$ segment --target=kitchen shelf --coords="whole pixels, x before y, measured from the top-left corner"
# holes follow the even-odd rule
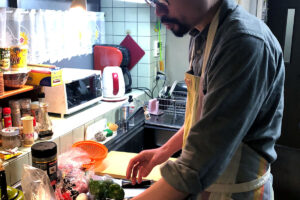
[[[5,91],[3,95],[0,96],[0,99],[2,99],[12,96],[23,93],[29,91],[30,91],[34,89],[34,88],[35,87],[26,85],[21,88],[9,90],[10,91]]]

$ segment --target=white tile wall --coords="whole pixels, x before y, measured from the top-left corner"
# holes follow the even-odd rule
[[[82,141],[84,140],[84,130],[85,132],[84,126],[81,126],[77,128],[72,131],[72,137],[73,145],[75,142]]]
[[[60,137],[60,149],[61,153],[63,153],[67,151],[72,147],[73,141],[72,136],[72,132],[68,132],[70,133],[67,133]]]
[[[138,8],[138,22],[150,22],[150,7],[146,7],[148,8]]]
[[[125,35],[125,23],[123,22],[113,22],[113,31],[114,35]]]
[[[112,0],[113,2],[113,7],[124,7],[125,5],[124,0]]]
[[[151,7],[142,0],[138,3],[135,3],[124,0],[101,0],[102,11],[106,12],[106,44],[120,44],[123,40],[127,34],[131,35],[133,38],[145,52],[144,56],[135,67],[131,70],[131,74],[133,79],[133,85],[141,87],[143,86],[147,86],[151,89],[153,81],[152,80],[155,76],[156,70],[156,66],[159,60],[159,57],[154,57],[153,53],[154,45],[154,41],[158,39],[158,33],[153,29],[157,28],[157,18],[155,14],[155,9]],[[161,39],[163,43],[164,48],[165,46],[166,29],[162,24],[161,29]]]
[[[126,1],[124,3],[126,4],[123,6],[128,7],[135,7],[136,8],[138,6],[137,3],[124,0]]]
[[[113,33],[113,22],[106,22],[105,25],[105,30],[107,35],[112,35]]]
[[[114,1],[110,0],[101,0],[101,8],[110,7],[112,7],[112,2]]]
[[[123,22],[125,17],[125,8],[113,8],[113,21],[116,22],[116,21]]]
[[[138,18],[137,11],[139,10],[136,8],[125,8],[125,21],[128,22],[137,22]]]
[[[132,87],[138,87],[138,77],[134,76],[132,76]]]
[[[105,14],[105,22],[109,22],[113,21],[113,9],[111,8],[102,8],[102,10]]]
[[[141,36],[151,36],[150,27],[150,23],[142,22],[143,23],[138,23],[138,35]]]
[[[130,34],[132,36],[136,36],[138,35],[137,30],[137,23],[133,22],[125,22],[125,32],[126,34]]]
[[[150,41],[151,43],[151,37],[142,37],[138,36],[138,43],[140,47],[144,50],[148,50],[149,51],[151,50],[151,46]]]

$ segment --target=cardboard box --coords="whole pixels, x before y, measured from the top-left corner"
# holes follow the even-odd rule
[[[63,84],[62,83],[62,70],[59,68],[52,69],[48,68],[41,68],[35,67],[30,69],[32,70],[29,72],[29,76],[26,84],[28,85],[41,86],[46,86],[51,87],[59,85]]]

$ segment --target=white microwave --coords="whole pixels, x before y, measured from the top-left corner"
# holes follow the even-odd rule
[[[45,101],[49,104],[48,109],[48,113],[54,113],[61,114],[62,118],[66,114],[71,114],[87,107],[98,102],[102,99],[101,70],[74,69],[72,68],[62,68],[62,74],[63,84],[58,86],[50,87],[45,87],[43,88],[45,95]]]

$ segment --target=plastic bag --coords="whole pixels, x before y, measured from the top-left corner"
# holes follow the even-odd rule
[[[89,174],[82,170],[81,169],[83,164],[89,163],[91,160],[86,152],[79,148],[72,148],[71,150],[66,152],[62,154],[58,157],[58,167],[59,171],[58,178],[58,182],[56,186],[55,194],[57,199],[62,200],[75,200],[77,196],[81,193],[88,193],[88,186]]]
[[[56,200],[55,195],[48,176],[47,173],[40,169],[25,164],[24,167],[24,171],[21,182],[22,189],[24,194],[25,200],[39,200],[43,199],[52,200]]]

